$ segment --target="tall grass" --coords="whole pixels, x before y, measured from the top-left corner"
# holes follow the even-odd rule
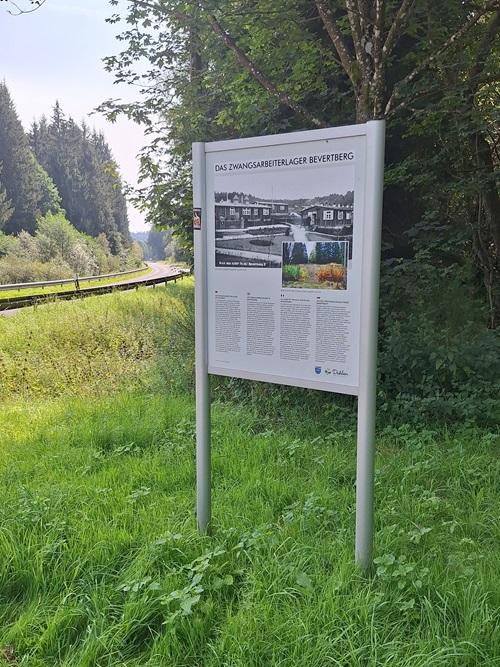
[[[17,396],[31,397],[42,396],[94,395],[101,392],[108,393],[118,386],[140,386],[150,383],[155,369],[168,353],[169,359],[168,377],[162,378],[173,385],[181,378],[192,387],[192,354],[194,330],[189,304],[192,299],[190,289],[173,286],[168,289],[158,287],[154,289],[104,296],[97,298],[39,306],[34,310],[18,312],[13,318],[0,318],[0,397],[4,400]]]
[[[1,321],[0,348],[10,388],[2,387],[3,407],[0,424],[0,663],[41,667],[294,666],[412,667],[500,665],[499,507],[500,465],[498,433],[469,429],[423,429],[417,432],[404,425],[386,425],[379,430],[376,479],[376,529],[374,570],[362,575],[353,564],[355,484],[355,427],[350,404],[313,393],[268,389],[254,383],[214,381],[213,430],[213,525],[210,537],[197,534],[195,516],[194,408],[192,394],[192,342],[191,287],[171,287],[48,306]],[[13,363],[22,358],[30,341],[24,376]],[[30,364],[41,364],[46,370],[38,376]],[[81,359],[92,365],[85,375],[80,369]]]

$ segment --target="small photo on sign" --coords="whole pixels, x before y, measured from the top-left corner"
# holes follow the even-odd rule
[[[293,288],[310,288],[343,290],[347,290],[347,261],[349,254],[349,243],[345,241],[327,241],[325,242],[303,242],[283,243],[282,250],[282,287]]]
[[[193,212],[193,229],[197,230],[201,229],[201,209],[199,208],[195,208]]]

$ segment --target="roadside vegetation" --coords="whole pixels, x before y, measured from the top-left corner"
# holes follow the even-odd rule
[[[39,218],[36,232],[32,235],[23,230],[17,236],[7,235],[0,232],[0,285],[55,280],[74,277],[99,275],[138,268],[142,265],[142,251],[136,242],[116,255],[112,254],[106,238],[102,233],[96,239],[76,230],[62,213],[55,214],[47,213],[44,217]]]
[[[386,358],[399,326],[381,340],[381,386],[377,440],[374,569],[363,575],[353,563],[354,531],[356,414],[354,398],[236,380],[213,379],[213,535],[198,535],[195,514],[195,434],[192,279],[176,285],[43,306],[0,321],[0,665],[68,667],[250,667],[362,667],[468,667],[500,665],[500,541],[499,537],[500,439],[492,394],[489,414],[457,419],[416,409],[420,384],[407,399],[390,400],[395,371]],[[408,364],[400,354],[399,372],[410,383]],[[474,398],[474,380],[469,381],[469,395]]]
[[[20,297],[43,295],[52,294],[56,295],[61,292],[77,292],[75,281],[40,287],[27,287],[19,289],[14,289],[2,291],[0,288],[0,305],[5,301],[13,298]],[[107,285],[116,283],[117,276],[106,278],[97,278],[90,280],[86,280],[83,282],[79,282],[81,289]],[[126,278],[129,279],[144,275],[144,276],[151,272],[151,268],[146,266],[136,271],[126,272]]]

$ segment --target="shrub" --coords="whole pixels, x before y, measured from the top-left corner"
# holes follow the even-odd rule
[[[324,281],[340,283],[344,280],[345,271],[343,267],[335,266],[331,265],[318,271],[316,275],[319,281],[326,282]]]
[[[10,284],[62,279],[72,276],[71,268],[64,262],[53,260],[48,262],[32,261],[22,257],[17,257],[14,255],[8,255],[0,260],[0,284]]]
[[[394,260],[385,265],[382,277],[381,322],[379,341],[380,390],[384,409],[391,414],[403,415],[404,419],[416,421],[435,419],[450,421],[470,420],[485,423],[497,423],[500,416],[500,333],[485,327],[486,316],[472,288],[473,282],[465,267],[456,265],[443,268],[425,253],[418,253],[414,260]]]
[[[282,271],[282,280],[285,282],[290,282],[297,281],[306,276],[304,269],[302,267],[295,265],[284,265]]]

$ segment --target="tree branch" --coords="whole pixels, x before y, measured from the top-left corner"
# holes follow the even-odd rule
[[[21,8],[17,3],[12,0],[0,0],[0,2],[6,1],[17,9],[17,13],[11,12],[13,11],[8,10],[8,13],[14,16],[18,16],[24,14],[28,14],[32,13],[37,10],[44,4],[46,0],[30,0],[30,5],[36,5],[32,9],[26,10]]]
[[[386,6],[386,0],[376,0],[375,5],[375,16],[373,36],[373,68],[374,72],[373,79],[373,114],[375,119],[382,118],[382,107],[385,88],[385,75],[386,61],[383,50],[383,33],[385,20]]]
[[[356,7],[353,0],[346,0],[346,6],[353,42],[357,62],[361,70],[365,85],[371,81],[371,64],[368,58],[366,47],[367,47],[366,36],[363,32],[361,22],[360,13]]]
[[[480,79],[485,67],[487,57],[490,52],[490,48],[492,43],[497,36],[500,25],[500,11],[495,11],[492,15],[488,24],[487,29],[484,33],[475,58],[473,65],[470,70],[468,78],[471,94],[475,94],[477,91],[480,84]]]
[[[384,59],[387,59],[402,35],[403,31],[405,28],[416,0],[403,0],[403,1],[398,10],[387,35],[383,48]]]
[[[189,22],[193,20],[193,16],[185,12],[174,11],[166,7],[164,3],[153,0],[130,0],[133,6],[139,7],[150,11],[157,15],[167,16],[178,20],[182,22]],[[111,2],[111,4],[117,4],[117,2]]]
[[[331,11],[326,5],[325,0],[314,0],[317,9],[320,17],[339,57],[341,63],[346,73],[356,87],[357,84],[353,81],[352,74],[352,64],[354,60],[342,35],[335,22],[332,20]]]
[[[446,51],[461,38],[484,16],[490,12],[500,10],[500,0],[489,0],[483,7],[470,13],[469,17],[460,28],[445,42],[441,48],[421,61],[419,65],[400,82],[398,86],[399,89],[415,80],[429,65],[435,61]],[[392,117],[407,106],[404,101],[395,106],[397,100],[401,95],[395,87],[385,107],[384,117],[388,119]]]
[[[207,8],[202,0],[199,4],[204,11],[214,32],[233,54],[242,67],[256,80],[279,102],[287,106],[317,127],[328,127],[328,124],[314,115],[305,107],[291,98],[285,93],[279,90],[266,74],[263,73],[243,52],[238,46],[234,40],[226,31],[211,11]]]

